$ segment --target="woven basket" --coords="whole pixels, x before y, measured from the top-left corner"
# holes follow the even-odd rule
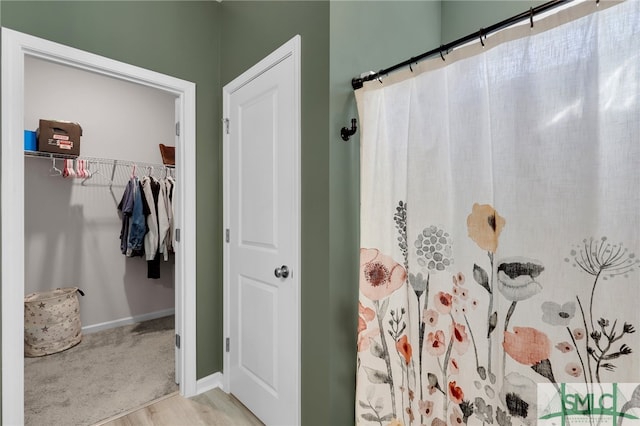
[[[37,357],[55,353],[68,349],[80,343],[82,336],[78,293],[85,295],[77,287],[69,287],[43,292],[32,293],[26,296],[24,300],[24,351],[26,357]]]

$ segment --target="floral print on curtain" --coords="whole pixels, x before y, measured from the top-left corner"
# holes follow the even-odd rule
[[[626,336],[635,333],[635,326],[606,312],[596,312],[595,322],[593,308],[597,284],[619,275],[627,278],[638,269],[639,259],[621,243],[610,243],[606,237],[584,239],[581,244],[569,250],[566,263],[593,277],[592,287],[561,304],[550,300],[526,311],[540,318],[537,328],[509,323],[516,308],[541,291],[544,266],[540,261],[523,257],[512,257],[494,260],[500,234],[507,223],[491,205],[475,203],[467,219],[468,236],[486,254],[485,265],[473,264],[471,281],[454,268],[453,249],[449,233],[432,225],[425,228],[412,243],[408,242],[405,221],[408,204],[399,200],[395,215],[398,246],[404,258],[397,261],[375,248],[362,248],[360,252],[360,292],[358,335],[358,368],[365,372],[364,397],[358,400],[360,419],[380,424],[401,425],[418,423],[437,425],[474,423],[510,425],[517,419],[528,424],[536,424],[536,382],[542,378],[557,386],[551,355],[555,349],[560,368],[569,376],[582,379],[587,383],[600,383],[602,372],[616,370],[616,359],[632,354],[633,350],[625,342]],[[430,295],[430,275],[436,273],[449,274],[450,287]],[[510,303],[502,321],[502,330],[497,330],[499,312],[494,309],[494,300],[499,294]],[[506,358],[530,368],[534,377],[506,370]],[[566,340],[555,342],[544,331],[550,327],[566,328]],[[467,311],[486,309],[485,321],[471,325]],[[408,256],[409,246],[416,252],[418,274],[412,274]],[[461,386],[459,376],[473,377],[473,387]],[[493,350],[502,354],[502,362],[492,366]],[[376,396],[379,386],[388,390],[388,398]],[[402,292],[398,304],[391,296]],[[504,382],[497,384],[498,375]],[[408,314],[412,308],[416,316]]]
[[[559,393],[565,384],[638,383],[623,408],[640,417],[640,312],[638,308],[640,275],[640,81],[640,2],[623,2],[556,28],[495,46],[481,53],[428,71],[415,71],[389,84],[368,84],[356,92],[361,124],[361,235],[357,345],[356,423],[360,425],[533,425],[539,422],[538,390],[544,384]]]

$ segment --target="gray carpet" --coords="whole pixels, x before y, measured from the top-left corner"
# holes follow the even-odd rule
[[[63,352],[38,358],[25,358],[25,425],[50,425],[62,426],[73,425],[89,425],[134,408],[179,389],[174,382],[174,316],[153,320],[85,335],[80,344]]]

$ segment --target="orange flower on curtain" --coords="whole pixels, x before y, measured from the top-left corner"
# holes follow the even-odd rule
[[[551,351],[551,342],[547,335],[533,328],[527,327],[514,327],[514,333],[505,331],[503,346],[508,355],[519,363],[526,365],[534,365],[545,359],[549,358]]]
[[[452,401],[456,404],[460,404],[464,399],[464,393],[462,389],[458,386],[456,381],[451,381],[448,385],[449,396],[451,400]]]
[[[501,232],[505,225],[505,219],[499,215],[491,205],[487,204],[482,205],[475,203],[472,208],[472,213],[468,216],[467,221],[468,235],[479,247],[490,252],[495,253],[498,245],[498,239]]]
[[[358,331],[359,333],[363,331],[367,328],[366,324],[371,321],[375,318],[375,312],[371,309],[366,307],[359,301],[359,314]]]
[[[406,335],[403,335],[396,343],[396,348],[401,355],[404,359],[405,363],[408,365],[411,360],[412,352],[412,348],[410,344]]]
[[[357,346],[359,353],[370,348],[370,339],[380,334],[378,328],[370,328],[370,324],[375,318],[375,311],[366,307],[360,302],[359,303],[358,329]]]
[[[504,338],[503,347],[506,353],[516,361],[522,364],[530,366],[537,373],[546,378],[552,383],[556,382],[549,357],[551,353],[552,345],[551,341],[546,334],[534,328],[528,327],[514,327],[514,333],[504,331]]]

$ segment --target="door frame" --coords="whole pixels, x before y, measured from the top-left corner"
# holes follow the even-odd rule
[[[196,91],[194,83],[172,77],[2,27],[2,126],[0,206],[2,241],[1,283],[2,357],[2,424],[24,424],[24,357],[23,352],[24,330],[24,154],[23,150],[24,104],[24,58],[30,56],[138,84],[166,92],[176,96],[180,105],[177,118],[181,124],[176,147],[176,183],[178,187],[175,217],[176,229],[180,228],[181,240],[176,244],[175,287],[181,303],[175,306],[178,327],[175,332],[181,335],[182,361],[179,366],[180,392],[185,397],[196,395],[196,334],[195,293],[196,224],[195,205],[195,140]]]
[[[296,162],[290,166],[294,169],[294,190],[295,204],[294,221],[291,225],[296,231],[296,251],[293,268],[297,275],[299,284],[297,291],[297,306],[294,342],[287,348],[294,348],[298,365],[296,371],[290,372],[296,376],[296,411],[297,424],[301,424],[301,290],[302,286],[301,259],[301,39],[300,35],[296,35],[280,47],[229,83],[223,86],[223,120],[229,117],[230,101],[232,94],[247,84],[287,58],[293,57],[294,65],[294,112],[295,120],[290,126],[294,126],[295,150],[294,157]],[[223,347],[226,348],[226,341],[230,333],[230,316],[232,310],[230,304],[230,260],[229,245],[224,242],[223,253]],[[230,140],[230,135],[223,130],[223,236],[230,225],[230,153],[228,147]],[[223,378],[224,389],[230,391],[230,357],[229,352],[225,350],[223,358],[223,369],[226,373]]]

